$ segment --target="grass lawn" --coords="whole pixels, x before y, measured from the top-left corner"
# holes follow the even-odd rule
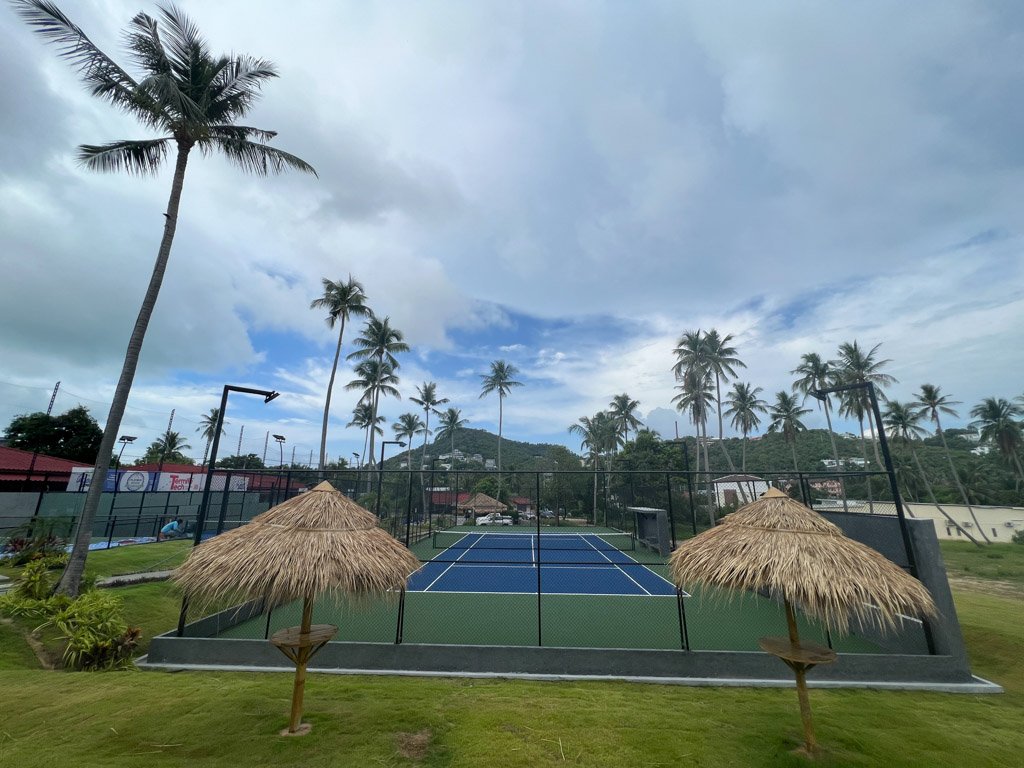
[[[1024,545],[1009,543],[999,543],[978,547],[968,542],[952,541],[941,541],[940,546],[950,579],[1000,581],[1018,587],[1024,593]]]
[[[58,673],[36,669],[33,655],[13,627],[0,622],[0,689],[8,693],[0,735],[0,766],[178,766],[199,760],[203,766],[259,765],[290,766],[645,766],[786,766],[810,764],[788,752],[800,742],[800,724],[794,690],[672,687],[621,683],[577,683],[312,675],[306,685],[306,719],[315,726],[311,736],[284,740],[275,734],[286,724],[292,680],[288,674],[206,673]],[[1020,766],[1024,711],[1024,599],[957,588],[957,605],[975,672],[1006,687],[1001,697],[871,691],[810,691],[818,735],[827,752],[814,766]],[[130,620],[151,636],[175,625],[179,603],[170,585],[157,583],[119,589]]]

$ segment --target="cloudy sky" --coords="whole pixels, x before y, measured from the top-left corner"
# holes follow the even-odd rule
[[[748,380],[772,393],[789,385],[801,352],[831,355],[842,340],[881,345],[901,400],[929,381],[969,406],[986,396],[1014,397],[1024,391],[1020,335],[1024,316],[1024,60],[1020,55],[1024,6],[1009,2],[855,3],[555,2],[495,0],[183,2],[216,51],[249,52],[275,61],[280,69],[248,123],[280,132],[275,144],[312,162],[320,176],[246,177],[219,158],[192,158],[174,247],[122,430],[151,441],[175,409],[175,426],[203,453],[195,428],[225,383],[274,388],[283,395],[270,405],[238,395],[229,402],[231,451],[244,423],[244,451],[262,452],[266,431],[284,433],[303,461],[315,447],[335,336],[309,306],[324,278],[362,280],[375,310],[403,330],[414,351],[401,358],[402,400],[381,407],[390,422],[407,409],[416,384],[431,379],[475,427],[496,429],[497,402],[478,398],[481,373],[498,357],[517,365],[524,385],[506,402],[506,435],[579,447],[565,427],[627,391],[664,435],[673,432],[671,351],[682,330],[713,327],[734,335]],[[103,421],[161,234],[170,172],[148,179],[88,173],[73,160],[76,145],[152,135],[84,91],[69,68],[10,11],[0,5],[0,305],[0,419],[46,407],[54,382],[62,381],[57,411],[82,402]],[[142,5],[136,0],[61,3],[101,48],[124,61],[118,33]],[[344,429],[357,395],[341,390],[335,394],[329,451],[334,458],[362,450],[361,436]]]

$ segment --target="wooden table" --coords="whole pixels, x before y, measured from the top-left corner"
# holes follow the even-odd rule
[[[833,649],[813,643],[804,642],[794,645],[789,638],[781,637],[761,637],[758,642],[761,649],[770,654],[779,658],[795,671],[806,671],[819,664],[825,664],[834,662],[838,656]]]
[[[311,626],[308,633],[303,633],[298,625],[280,630],[271,635],[270,642],[280,650],[297,665],[303,665],[328,642],[336,636],[338,629],[335,625],[321,624]]]

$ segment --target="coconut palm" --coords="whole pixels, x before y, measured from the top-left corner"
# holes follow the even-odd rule
[[[951,517],[939,504],[935,496],[929,479],[921,463],[913,444],[915,440],[921,439],[927,432],[919,424],[923,414],[912,405],[890,400],[886,404],[882,417],[883,423],[904,446],[908,449],[917,472],[924,485],[930,501],[945,518],[975,544],[980,544],[977,540]],[[979,527],[983,537],[988,541]]]
[[[146,333],[167,266],[176,227],[186,167],[193,148],[205,155],[218,150],[244,171],[259,175],[291,169],[316,173],[304,160],[266,144],[276,133],[238,124],[257,100],[263,82],[278,75],[271,62],[242,55],[214,56],[193,21],[173,7],[161,9],[156,18],[140,12],[131,21],[124,38],[130,58],[142,76],[134,77],[102,51],[55,4],[41,0],[12,0],[17,13],[42,37],[58,46],[60,55],[77,70],[89,92],[137,119],[145,128],[164,134],[155,138],[79,146],[78,160],[90,170],[145,175],[157,172],[174,149],[175,164],[162,235],[151,277],[129,340],[95,464],[92,482],[78,520],[73,549],[58,590],[71,596],[78,593],[96,513]]]
[[[880,370],[892,361],[888,359],[879,360],[876,356],[881,344],[877,344],[866,352],[860,346],[858,341],[840,343],[837,359],[830,364],[834,367],[837,384],[858,384],[873,383],[879,400],[885,400],[884,387],[897,382],[897,378],[885,373]],[[866,389],[857,389],[842,393],[841,399],[845,413],[858,419],[863,444],[863,424],[865,416],[870,408],[870,400]],[[867,419],[877,466],[883,466],[876,439],[874,419]],[[865,450],[865,462],[867,458]]]
[[[940,414],[945,414],[958,418],[958,413],[952,406],[962,404],[958,401],[954,401],[948,396],[942,394],[939,386],[928,384],[922,384],[914,404],[922,416],[926,416],[934,422],[936,427],[936,432],[943,446],[953,480],[959,490],[961,497],[971,516],[976,527],[988,542],[988,539],[974,512],[966,490],[961,480],[960,475],[956,468],[942,428]]]
[[[396,439],[405,443],[407,450],[407,468],[412,472],[411,455],[413,438],[417,435],[425,432],[425,424],[416,413],[406,413],[400,415],[397,420],[392,426]]]
[[[746,368],[746,364],[736,356],[736,348],[729,345],[733,338],[732,334],[726,334],[723,338],[716,329],[712,328],[704,336],[704,344],[706,364],[713,375],[715,380],[715,398],[718,421],[718,432],[719,442],[730,470],[735,469],[724,443],[723,416],[722,403],[721,384],[736,376],[736,368]]]
[[[424,429],[423,433],[424,435],[421,453],[421,466],[424,462],[425,458],[425,449],[430,433],[429,423],[431,414],[440,415],[440,412],[435,407],[450,402],[448,398],[437,398],[437,394],[436,390],[437,386],[435,382],[425,382],[422,386],[417,387],[417,393],[418,397],[410,397],[409,400],[419,405],[423,408],[425,415]]]
[[[729,407],[725,412],[725,416],[731,416],[731,426],[742,433],[741,471],[745,472],[745,459],[748,434],[760,427],[760,418],[758,414],[767,412],[767,402],[757,397],[763,390],[759,387],[754,387],[748,383],[736,382],[728,396],[728,403]]]
[[[204,450],[204,454],[202,464],[206,465],[210,447],[212,441],[217,432],[217,423],[220,418],[220,407],[210,409],[209,414],[203,415],[200,419],[200,426],[196,429],[206,441]],[[225,426],[230,422],[224,421],[221,426],[220,433],[222,435],[226,434]]]
[[[490,365],[490,373],[481,375],[482,383],[480,398],[497,391],[499,398],[499,426],[497,450],[498,491],[500,499],[502,466],[501,459],[501,450],[503,419],[503,400],[508,395],[512,388],[523,386],[522,382],[517,381],[512,378],[519,373],[518,369],[513,365],[503,360],[495,360]]]
[[[781,432],[791,448],[795,471],[799,472],[799,470],[795,448],[797,433],[807,430],[800,418],[811,412],[811,410],[802,408],[794,395],[784,391],[776,392],[776,402],[771,405],[768,414],[771,421],[768,428],[769,433]]]
[[[437,435],[437,440],[450,439],[451,443],[451,450],[452,462],[454,466],[455,440],[455,435],[458,430],[464,428],[469,421],[461,418],[461,410],[451,407],[439,415],[439,420],[440,428]]]
[[[614,396],[611,402],[609,411],[616,423],[623,443],[628,442],[628,433],[631,428],[637,431],[643,424],[635,414],[640,404],[638,400],[633,400],[628,394],[623,393]]]
[[[340,325],[339,333],[325,400],[319,459],[319,470],[323,471],[326,460],[326,448],[329,414],[333,388],[347,320],[353,316],[364,316],[370,314],[371,310],[365,303],[367,298],[363,285],[349,274],[347,281],[333,281],[322,277],[323,295],[311,301],[310,309],[327,309],[326,323],[331,330],[336,324]]]
[[[568,431],[572,434],[580,436],[581,440],[581,447],[589,453],[589,457],[594,470],[593,495],[593,523],[597,525],[597,502],[599,461],[602,455],[613,452],[619,446],[621,439],[617,422],[612,414],[602,411],[591,417],[581,417],[577,423],[569,426]]]
[[[1024,480],[1024,470],[1018,453],[1024,441],[1024,429],[1018,419],[1024,412],[1024,408],[1001,398],[990,397],[985,399],[971,410],[970,414],[975,420],[971,426],[978,430],[983,442],[995,444],[1003,458],[1014,470],[1020,479]]]
[[[790,374],[801,376],[792,385],[793,391],[803,393],[805,402],[812,391],[827,389],[834,384],[835,374],[831,361],[825,360],[816,353],[806,353],[801,356],[801,362]],[[831,398],[826,394],[823,400],[817,400],[819,409],[823,410],[825,414],[833,457],[838,469],[840,462],[831,419]]]
[[[372,456],[367,455],[367,448],[370,437],[370,432],[371,424],[376,435],[383,436],[384,430],[379,425],[386,422],[386,418],[383,416],[374,417],[372,404],[366,402],[358,402],[353,411],[353,417],[351,421],[346,424],[346,427],[355,427],[364,431],[365,434],[363,451],[362,455],[367,464],[371,462]]]
[[[702,444],[705,461],[705,469],[709,469],[707,446],[707,432],[706,425],[713,397],[711,372],[706,369],[692,366],[683,370],[679,384],[675,388],[680,392],[671,399],[678,411],[687,413],[695,427],[697,438],[697,462],[696,471],[699,477]]]
[[[376,425],[378,421],[380,397],[392,396],[401,399],[398,389],[399,379],[390,363],[386,360],[382,361],[374,357],[364,360],[357,365],[354,371],[356,378],[346,385],[346,390],[359,390],[363,393],[360,398],[360,402],[369,404],[371,411],[369,423]],[[369,434],[369,455],[372,467],[375,447],[375,429],[370,429]]]
[[[185,442],[184,437],[178,432],[168,429],[150,445],[144,457],[144,462],[154,462],[161,465],[169,459],[173,461],[181,461],[186,458],[183,451],[191,449],[191,445]],[[189,459],[187,463],[193,463]]]

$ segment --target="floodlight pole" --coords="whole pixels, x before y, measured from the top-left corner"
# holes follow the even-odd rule
[[[118,491],[119,479],[119,473],[123,451],[127,445],[134,442],[137,438],[136,436],[123,435],[118,439],[122,444],[118,454],[115,466],[115,472],[113,496],[114,500],[111,506],[111,511],[113,514],[114,504],[116,501],[116,496]]]
[[[405,443],[401,441],[381,441],[381,447],[380,460],[378,468],[378,481],[377,496],[375,508],[375,513],[379,522],[380,518],[381,498],[382,490],[383,470],[384,454],[385,446],[389,444],[395,444],[404,447]]]

